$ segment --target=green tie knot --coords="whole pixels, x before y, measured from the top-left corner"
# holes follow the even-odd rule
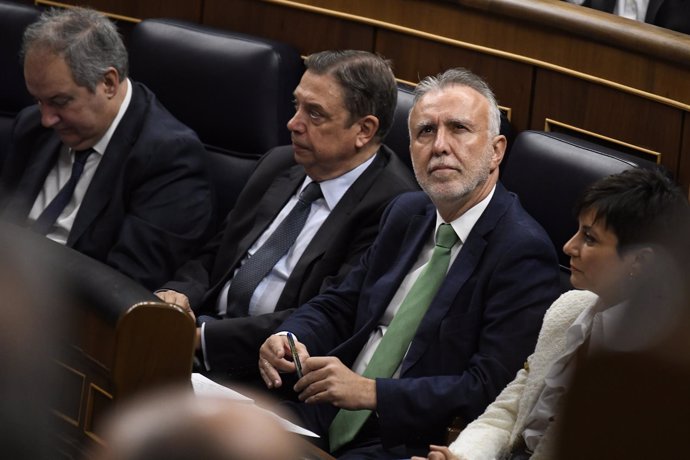
[[[440,225],[437,231],[436,236],[436,246],[439,246],[448,249],[454,246],[454,244],[460,239],[450,224],[444,224],[446,223]]]

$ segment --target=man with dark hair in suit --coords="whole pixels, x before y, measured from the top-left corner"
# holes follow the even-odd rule
[[[275,148],[262,157],[218,235],[192,260],[187,263],[157,294],[161,299],[193,310],[199,317],[197,348],[205,370],[230,374],[236,377],[257,377],[258,347],[295,308],[320,292],[324,286],[343,277],[357,261],[375,237],[380,217],[388,202],[396,195],[417,188],[411,172],[382,142],[392,123],[397,94],[396,81],[387,61],[369,52],[347,50],[316,53],[306,58],[306,70],[294,93],[296,115],[286,124],[291,133],[292,145]]]
[[[268,388],[281,387],[288,373],[297,370],[285,332],[293,336],[303,375],[293,387],[301,402],[290,404],[306,427],[321,436],[322,446],[340,458],[407,458],[415,452],[424,452],[427,444],[444,440],[446,428],[457,415],[465,424],[477,417],[514,376],[534,347],[544,312],[560,292],[556,251],[543,229],[526,213],[515,196],[498,183],[499,167],[507,142],[499,133],[500,113],[492,91],[479,77],[464,69],[452,69],[436,77],[427,78],[418,85],[409,118],[412,164],[422,191],[403,194],[394,200],[384,213],[377,238],[347,278],[301,306],[261,345],[259,369]]]
[[[210,187],[203,162],[204,150],[196,134],[173,117],[147,88],[128,79],[127,52],[114,24],[101,14],[89,9],[76,8],[67,10],[47,10],[38,21],[27,28],[23,37],[22,54],[27,88],[38,104],[22,111],[15,120],[9,150],[0,179],[0,211],[4,219],[21,224],[107,264],[151,288],[168,279],[179,265],[190,257],[205,236],[213,215]]]

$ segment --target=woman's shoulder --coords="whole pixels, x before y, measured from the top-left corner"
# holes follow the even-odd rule
[[[571,290],[562,294],[551,306],[548,310],[544,318],[544,327],[550,324],[570,324],[587,308],[595,303],[598,297],[592,292],[584,290]]]

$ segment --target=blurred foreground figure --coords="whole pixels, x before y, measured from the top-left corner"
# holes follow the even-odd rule
[[[92,458],[99,460],[293,460],[301,458],[298,454],[298,440],[294,435],[284,430],[277,421],[266,412],[253,404],[218,398],[196,396],[188,390],[164,391],[163,393],[137,400],[112,416],[106,427],[104,437],[107,448]]]
[[[45,276],[43,268],[31,264],[38,259],[30,246],[20,247],[6,236],[4,228],[0,227],[0,336],[0,358],[3,368],[0,378],[0,427],[0,444],[2,448],[1,458],[42,460],[56,458],[53,443],[54,419],[50,412],[54,397],[59,391],[55,376],[54,356],[48,355],[55,350],[55,338],[62,327],[59,316],[60,301],[51,288],[56,279]]]
[[[690,280],[688,266],[690,251],[686,249],[673,255],[683,263],[678,264],[670,260],[658,261],[655,272],[642,283],[642,292],[648,292],[663,287],[670,295],[658,297],[639,296],[631,301],[637,315],[619,328],[618,334],[624,337],[623,343],[630,343],[626,336],[643,334],[651,329],[660,333],[655,339],[627,349],[605,350],[590,357],[574,379],[571,393],[564,404],[563,425],[556,457],[560,460],[582,459],[597,460],[624,458],[628,460],[687,458],[687,437],[690,432],[690,420],[687,416],[690,410],[690,336],[687,332],[690,326]]]

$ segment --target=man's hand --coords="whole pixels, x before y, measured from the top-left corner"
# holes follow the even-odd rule
[[[447,446],[442,446],[430,445],[430,451],[427,457],[412,457],[412,460],[462,460],[458,458],[458,457],[451,453]]]
[[[259,370],[262,378],[269,389],[274,388],[279,388],[282,384],[282,379],[280,378],[279,371],[288,372],[296,372],[296,366],[292,361],[292,357],[287,336],[274,334],[267,339],[262,345],[260,349]],[[301,363],[303,363],[309,358],[309,354],[304,344],[295,339],[295,345]]]
[[[354,372],[335,357],[311,357],[301,362],[304,376],[295,384],[294,390],[299,393],[299,399],[307,403],[330,403],[337,407],[352,410],[370,409],[368,410],[376,410],[376,385],[375,380],[364,377]]]
[[[181,293],[175,291],[169,290],[165,290],[156,292],[155,291],[155,295],[165,302],[173,304],[178,306],[188,313],[196,323],[196,318],[191,308],[189,300],[187,296]]]

